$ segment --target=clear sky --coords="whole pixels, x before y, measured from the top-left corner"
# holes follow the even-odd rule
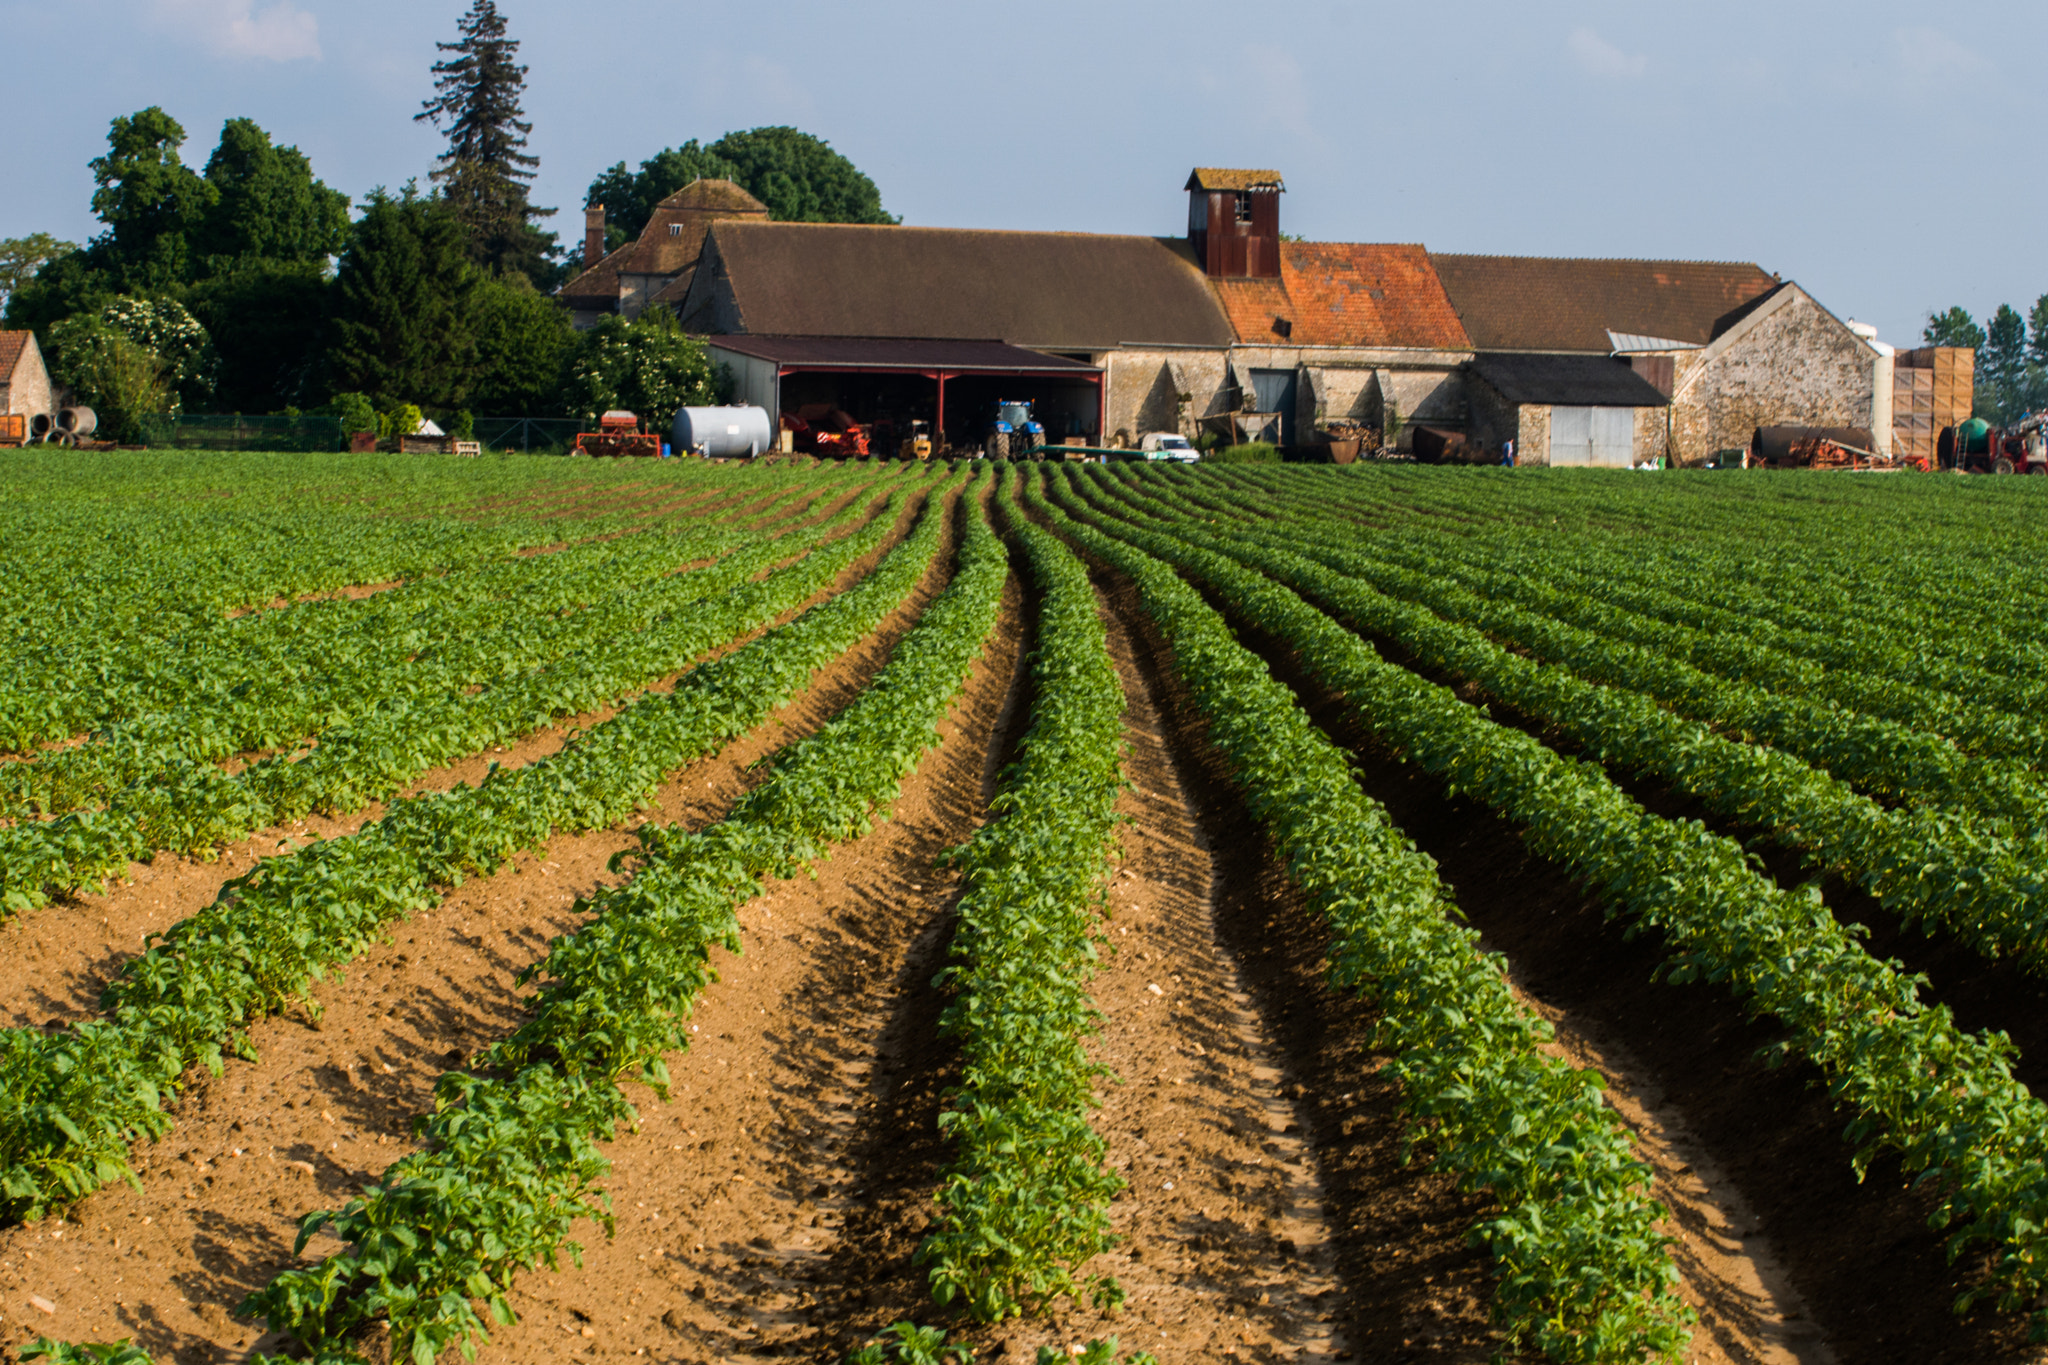
[[[1317,239],[1422,242],[1439,251],[1753,260],[1804,285],[1838,313],[1874,323],[1895,345],[1914,342],[1926,312],[1960,303],[1982,318],[2001,301],[2026,310],[2048,287],[2048,177],[2042,174],[2048,7],[2039,0],[1725,0],[1681,5],[1564,0],[1221,4],[1208,0],[679,3],[675,0],[500,0],[527,65],[538,202],[563,208],[553,226],[574,241],[585,186],[603,166],[734,129],[788,122],[827,139],[877,181],[886,207],[911,224],[1174,234],[1185,228],[1185,175],[1192,164],[1273,167],[1286,176],[1282,229]],[[0,0],[10,71],[0,91],[0,237],[45,230],[76,241],[93,234],[88,167],[113,116],[160,103],[188,129],[187,160],[202,165],[227,117],[247,116],[311,156],[317,175],[353,195],[423,176],[440,144],[412,115],[428,92],[434,41],[451,38],[462,0]]]

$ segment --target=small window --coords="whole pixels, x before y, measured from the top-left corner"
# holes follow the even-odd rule
[[[1235,222],[1239,224],[1248,224],[1252,222],[1252,195],[1248,192],[1240,191],[1235,194]]]
[[[672,236],[678,236],[682,235],[683,229],[683,225],[679,223],[673,223],[669,225],[669,234]]]

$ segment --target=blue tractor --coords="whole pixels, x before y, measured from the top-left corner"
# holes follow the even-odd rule
[[[991,459],[1018,458],[1041,458],[1045,442],[1044,426],[1034,419],[1032,402],[1024,401],[1000,400],[994,404],[984,441],[984,454]]]

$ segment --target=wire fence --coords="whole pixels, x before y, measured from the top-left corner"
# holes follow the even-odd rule
[[[147,416],[142,419],[141,443],[151,449],[168,449],[286,452],[331,452],[351,449],[352,436],[336,416],[307,414],[267,416],[184,414]],[[474,419],[475,438],[486,452],[556,455],[568,455],[583,424],[571,418],[509,417]]]

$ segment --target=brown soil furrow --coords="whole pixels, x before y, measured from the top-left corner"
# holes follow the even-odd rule
[[[1933,1365],[2034,1360],[2020,1317],[1980,1308],[1965,1320],[1952,1314],[1954,1297],[1984,1272],[1981,1256],[1948,1266],[1940,1233],[1927,1225],[1932,1199],[1904,1181],[1895,1158],[1879,1157],[1866,1181],[1856,1181],[1842,1134],[1852,1116],[1830,1102],[1813,1067],[1768,1064],[1782,1030],[1748,1018],[1724,988],[1709,984],[1669,985],[1654,977],[1667,952],[1656,933],[1630,939],[1562,869],[1529,853],[1512,826],[1478,803],[1448,797],[1439,782],[1386,752],[1354,722],[1346,706],[1306,679],[1285,648],[1245,620],[1232,618],[1241,635],[1297,693],[1317,723],[1358,755],[1360,780],[1439,869],[1488,947],[1507,955],[1524,996],[1561,1023],[1562,1046],[1608,1076],[1620,1113],[1643,1137],[1638,1153],[1657,1170],[1658,1193],[1672,1202],[1685,1291],[1704,1316],[1689,1352],[1702,1360],[1835,1359],[1847,1365],[1885,1365],[1906,1359]]]
[[[143,1190],[112,1187],[93,1195],[69,1221],[0,1230],[0,1303],[24,1306],[33,1294],[57,1305],[55,1316],[0,1310],[17,1341],[46,1331],[75,1341],[134,1337],[161,1360],[206,1361],[281,1345],[230,1316],[244,1297],[291,1263],[298,1218],[315,1207],[336,1207],[406,1151],[408,1119],[431,1106],[433,1086],[444,1070],[517,1025],[523,1008],[514,975],[543,953],[550,938],[573,927],[574,900],[613,880],[608,859],[633,843],[631,827],[553,839],[540,853],[519,855],[504,871],[460,886],[434,911],[394,928],[394,941],[373,949],[315,992],[323,1012],[317,1023],[299,1013],[260,1021],[250,1032],[260,1060],[229,1063],[222,1078],[199,1077],[175,1107],[176,1129],[152,1151],[140,1154]],[[643,818],[699,826],[714,820],[764,775],[758,760],[816,728],[858,694],[948,575],[943,557],[914,599],[764,725],[714,758],[685,769],[662,789]],[[339,1249],[326,1238],[307,1247],[309,1257]]]
[[[961,701],[939,728],[944,742],[906,783],[887,824],[834,852],[816,876],[777,883],[741,912],[746,953],[720,961],[721,981],[707,992],[694,1017],[700,1042],[669,1062],[677,1083],[671,1105],[644,1105],[645,1129],[612,1145],[609,1190],[622,1217],[618,1238],[587,1251],[585,1271],[528,1278],[513,1297],[523,1322],[497,1339],[493,1359],[549,1361],[588,1338],[594,1354],[719,1362],[778,1356],[837,1360],[866,1328],[925,1305],[850,1306],[842,1250],[857,1228],[902,1219],[921,1224],[935,1178],[936,994],[928,985],[944,947],[958,878],[930,866],[937,855],[966,836],[982,816],[981,769],[1018,656],[1014,589],[995,647],[975,666]],[[856,1282],[853,1299],[872,1296]]]
[[[268,828],[226,847],[212,863],[172,853],[129,865],[128,880],[100,894],[66,897],[27,914],[0,921],[0,1025],[25,1026],[96,1015],[100,990],[128,959],[141,953],[144,939],[214,903],[226,883],[248,872],[264,859],[293,851],[315,838],[343,837],[382,815],[386,805],[377,803],[343,817],[315,816],[287,825]],[[403,797],[481,784],[493,766],[516,770],[557,752],[578,733],[617,715],[618,707],[606,707],[563,718],[502,748],[471,754],[420,776],[404,788]],[[690,669],[738,648],[856,582],[910,529],[920,499],[912,498],[883,546],[846,570],[833,585],[769,625],[741,635],[691,661]],[[676,671],[633,693],[667,693],[689,669]]]
[[[1134,1229],[1146,1276],[1167,1272],[1151,1303],[1131,1278],[1138,1329],[1120,1334],[1124,1344],[1157,1351],[1163,1361],[1209,1359],[1229,1348],[1241,1359],[1485,1360],[1498,1341],[1487,1321],[1484,1259],[1464,1244],[1463,1230],[1485,1203],[1459,1193],[1450,1180],[1403,1161],[1403,1131],[1393,1087],[1377,1075],[1386,1058],[1371,1047],[1372,1011],[1323,987],[1325,932],[1306,912],[1245,810],[1131,583],[1098,570],[1132,712],[1130,772],[1143,821],[1124,836],[1145,848],[1113,893],[1115,954],[1096,993],[1110,1019],[1103,1058],[1126,1076],[1128,1100],[1114,1090],[1099,1126],[1129,1175],[1147,1177]],[[1141,1063],[1120,1063],[1118,1030],[1150,1027],[1158,1040]],[[1166,1017],[1131,1024],[1129,1001]],[[1149,899],[1159,929],[1148,933],[1141,919]],[[1190,1108],[1203,1123],[1166,1124]],[[1178,1205],[1157,1187],[1172,1178]]]

